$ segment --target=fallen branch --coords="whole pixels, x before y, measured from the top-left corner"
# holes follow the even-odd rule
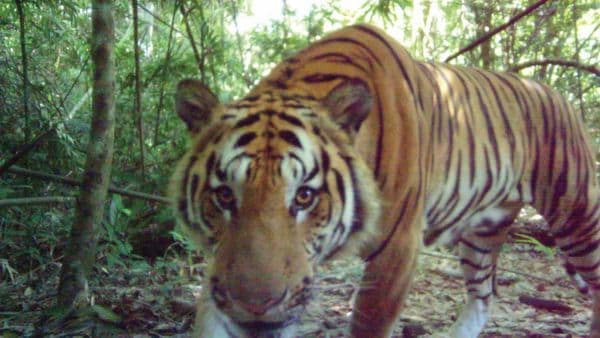
[[[573,308],[562,303],[554,300],[543,299],[530,296],[526,295],[519,296],[519,301],[524,304],[531,306],[537,309],[544,310],[565,315],[570,314],[573,310]]]
[[[45,197],[32,197],[20,198],[0,199],[0,207],[4,207],[22,205],[50,204],[53,203],[61,204],[66,203],[71,203],[75,201],[75,198],[70,196],[49,196]]]
[[[537,60],[531,61],[516,65],[508,69],[509,72],[517,72],[525,68],[534,66],[547,65],[556,65],[568,67],[572,67],[583,71],[588,72],[600,77],[600,70],[597,66],[583,64],[578,62],[574,61],[559,59],[548,59],[544,60]]]
[[[79,180],[57,175],[49,174],[37,171],[22,168],[14,166],[6,170],[14,174],[47,180],[49,180],[73,186],[80,186],[82,182]],[[148,194],[140,192],[117,188],[111,185],[107,190],[111,193],[115,193],[124,196],[155,202],[166,203],[170,203],[169,199],[163,196]]]

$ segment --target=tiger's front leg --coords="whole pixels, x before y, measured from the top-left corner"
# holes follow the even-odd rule
[[[194,337],[211,338],[223,338],[230,337],[223,318],[214,307],[214,305],[207,301],[201,299],[197,305],[197,309],[193,334]]]
[[[360,291],[354,305],[353,315],[351,323],[351,337],[358,338],[377,338],[390,337],[411,285],[416,265],[418,252],[421,242],[421,231],[420,227],[405,228],[401,223],[394,236],[381,251],[366,264]]]

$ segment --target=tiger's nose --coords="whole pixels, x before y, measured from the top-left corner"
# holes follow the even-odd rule
[[[245,311],[253,315],[258,316],[263,316],[268,310],[277,306],[283,303],[287,295],[287,288],[280,297],[272,297],[265,300],[250,300],[252,299],[242,300],[232,299],[234,302],[236,304]]]
[[[271,292],[249,292],[234,294],[231,293],[224,287],[218,283],[218,278],[214,277],[211,279],[212,285],[212,290],[211,295],[217,306],[221,308],[224,308],[232,306],[240,311],[245,312],[249,315],[254,316],[261,316],[266,315],[267,311],[284,303],[288,295],[288,290],[287,288],[278,296],[273,297]]]

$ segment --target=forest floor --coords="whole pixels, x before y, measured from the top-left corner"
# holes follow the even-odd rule
[[[90,282],[90,298],[84,300],[85,307],[76,314],[65,317],[58,308],[53,308],[60,267],[59,263],[47,264],[0,284],[0,336],[7,337],[29,336],[92,336],[148,337],[167,336],[190,337],[193,318],[193,298],[200,293],[202,262],[193,257],[186,261],[171,262],[157,261],[152,266],[145,264],[116,265],[109,268],[99,263]],[[491,317],[481,337],[582,337],[586,335],[590,316],[591,299],[577,291],[564,271],[560,258],[538,245],[514,242],[514,238],[503,249],[499,259],[498,288],[499,298],[495,298]],[[434,333],[444,332],[456,317],[465,299],[465,288],[462,279],[455,275],[459,268],[451,253],[437,250],[423,253],[410,295],[393,337],[427,337]],[[302,321],[299,337],[342,337],[349,324],[352,299],[359,286],[362,264],[353,258],[328,263],[320,272],[319,283],[321,291]],[[520,301],[527,296],[557,302],[552,310],[538,309]]]

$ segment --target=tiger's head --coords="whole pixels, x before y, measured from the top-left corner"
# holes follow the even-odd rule
[[[178,114],[188,127],[192,141],[189,149],[180,161],[171,182],[170,189],[177,217],[189,234],[208,256],[204,303],[213,318],[220,321],[229,333],[239,336],[279,336],[298,319],[311,297],[311,285],[317,264],[342,252],[355,251],[374,235],[380,209],[378,189],[371,171],[353,148],[353,139],[371,109],[372,97],[366,84],[356,80],[349,80],[338,85],[322,99],[281,90],[266,91],[251,95],[233,103],[223,104],[198,80],[182,80],[177,87],[176,108]]]

